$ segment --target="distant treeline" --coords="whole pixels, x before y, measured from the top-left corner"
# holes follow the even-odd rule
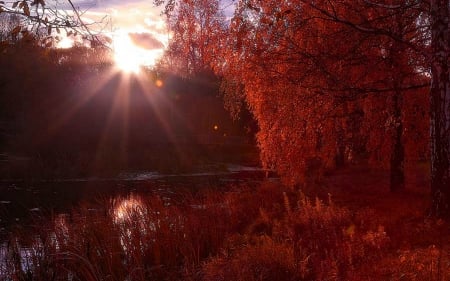
[[[0,151],[5,167],[18,159],[43,162],[37,166],[47,166],[56,160],[70,162],[63,165],[54,162],[51,166],[78,166],[80,161],[92,164],[96,160],[102,168],[116,162],[120,169],[129,167],[142,168],[156,162],[179,162],[180,158],[186,159],[191,158],[187,166],[195,164],[196,159],[209,160],[207,155],[219,156],[218,147],[234,147],[241,151],[242,146],[252,146],[255,126],[250,115],[244,111],[240,119],[233,122],[224,108],[217,78],[208,72],[192,78],[183,78],[172,74],[143,69],[139,75],[121,73],[108,58],[108,50],[75,47],[70,49],[54,49],[42,48],[30,41],[11,43],[2,43],[0,55]],[[36,165],[18,164],[35,170],[28,173],[35,174]],[[81,173],[84,168],[79,168],[73,174]],[[9,166],[7,174],[13,176]]]

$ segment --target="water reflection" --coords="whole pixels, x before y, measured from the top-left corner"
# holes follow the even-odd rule
[[[141,196],[135,194],[131,194],[125,198],[118,197],[112,199],[113,204],[113,218],[115,223],[120,224],[137,218],[138,220],[143,218],[147,212],[147,210],[144,205]]]
[[[95,247],[100,247],[102,242],[95,240],[94,234],[97,230],[92,228],[105,230],[117,239],[120,248],[116,253],[121,252],[125,254],[125,258],[129,259],[139,253],[143,253],[155,237],[159,212],[151,211],[150,204],[137,194],[131,194],[127,196],[116,196],[109,199],[110,205],[106,204],[97,207],[107,212],[92,212],[93,209],[82,206],[71,213],[63,213],[54,215],[50,221],[43,223],[31,233],[27,231],[16,236],[11,236],[2,242],[0,240],[0,280],[6,276],[14,276],[18,272],[33,275],[37,268],[44,263],[57,259],[65,260],[84,255],[90,256]],[[110,225],[115,227],[108,229]]]
[[[112,212],[114,224],[118,227],[120,244],[127,257],[136,256],[137,253],[141,254],[148,246],[148,242],[155,239],[152,234],[156,231],[156,224],[158,222],[151,219],[153,213],[151,211],[147,201],[145,204],[141,196],[135,194],[131,194],[125,198],[121,197],[113,198],[113,208]]]
[[[68,215],[66,214],[58,214],[53,221],[54,229],[54,230],[50,232],[50,241],[53,243],[56,250],[59,251],[62,246],[67,244],[70,237],[70,235],[67,220]]]
[[[40,240],[34,239],[32,247],[25,247],[21,245],[18,239],[12,239],[11,241],[0,244],[0,277],[5,276],[7,272],[16,271],[28,272],[32,272],[35,267],[35,257],[41,254],[43,248],[43,244]]]

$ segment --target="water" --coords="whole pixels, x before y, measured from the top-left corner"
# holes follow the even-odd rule
[[[143,201],[144,195],[157,195],[162,201],[163,210],[167,206],[174,204],[185,204],[185,196],[206,188],[212,188],[216,190],[226,190],[237,183],[258,184],[265,176],[265,172],[260,169],[245,167],[233,166],[228,171],[217,173],[210,172],[179,175],[162,175],[150,172],[141,172],[122,174],[115,178],[99,178],[27,182],[23,181],[9,182],[0,182],[0,277],[7,276],[11,271],[11,262],[18,261],[16,268],[20,267],[23,272],[33,272],[39,265],[35,263],[37,257],[47,258],[40,253],[49,253],[48,247],[54,247],[54,251],[58,252],[61,246],[68,241],[79,228],[73,228],[73,220],[82,218],[83,223],[93,223],[97,226],[97,219],[105,216],[112,217],[113,223],[119,227],[120,239],[120,244],[124,253],[132,252],[135,246],[132,234],[135,230],[146,232],[157,232],[160,220],[167,219],[164,215],[150,209]],[[181,228],[184,222],[181,218],[179,222],[170,220],[170,227]],[[194,209],[200,208],[206,210],[210,206],[200,203],[193,205],[187,205]],[[84,214],[72,216],[73,210],[84,210]],[[218,201],[214,206],[222,206],[222,202]],[[14,234],[18,227],[18,237]]]
[[[35,221],[34,217],[54,217],[59,214],[68,213],[82,203],[93,203],[103,200],[107,201],[116,198],[124,198],[131,194],[138,196],[149,194],[156,194],[164,198],[173,198],[181,190],[195,191],[204,188],[225,189],[229,186],[241,182],[258,181],[264,178],[265,174],[261,169],[253,167],[245,167],[234,165],[229,167],[228,171],[218,172],[208,172],[192,174],[164,175],[153,172],[122,173],[117,178],[104,178],[72,179],[48,181],[39,181],[29,182],[25,181],[7,182],[0,182],[0,242],[11,229],[17,226],[25,228]]]

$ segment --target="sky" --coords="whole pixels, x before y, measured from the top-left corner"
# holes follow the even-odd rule
[[[83,13],[82,18],[85,23],[90,23],[99,22],[104,19],[101,23],[91,28],[95,31],[101,31],[105,35],[112,39],[112,48],[120,52],[126,52],[118,55],[121,56],[132,55],[133,59],[142,61],[142,64],[150,65],[154,64],[156,59],[161,56],[168,43],[168,35],[164,18],[161,14],[161,7],[154,7],[152,0],[72,0],[75,7]],[[68,10],[72,10],[65,0],[53,0],[53,4],[47,1],[47,5],[56,5],[59,9]],[[72,40],[63,37],[58,46],[63,48],[72,46]]]
[[[112,48],[118,52],[118,59],[126,63],[130,60],[140,61],[142,65],[153,65],[163,53],[168,44],[169,35],[165,23],[165,19],[161,12],[163,7],[155,7],[152,0],[72,0],[75,7],[83,14],[82,18],[85,23],[92,23],[99,22],[103,19],[105,20],[94,29],[101,30],[102,34],[112,38]],[[70,11],[71,8],[67,0],[49,0],[45,2],[64,10]],[[231,15],[234,7],[232,0],[221,0],[222,4],[226,14]],[[71,47],[73,42],[70,38],[62,38],[58,45],[63,48],[67,47]]]

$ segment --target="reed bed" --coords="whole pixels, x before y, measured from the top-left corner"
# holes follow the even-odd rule
[[[0,248],[0,280],[212,280],[388,280],[437,280],[446,274],[445,262],[449,260],[438,247],[400,252],[391,248],[393,244],[386,229],[377,223],[375,214],[367,210],[354,211],[335,205],[330,198],[310,198],[299,191],[283,187],[276,183],[264,182],[256,187],[248,185],[237,185],[227,190],[217,191],[210,189],[199,192],[186,192],[177,195],[176,199],[154,195],[144,196],[131,195],[114,199],[104,199],[94,204],[85,204],[67,214],[60,214],[36,219],[32,233],[16,230]]]

